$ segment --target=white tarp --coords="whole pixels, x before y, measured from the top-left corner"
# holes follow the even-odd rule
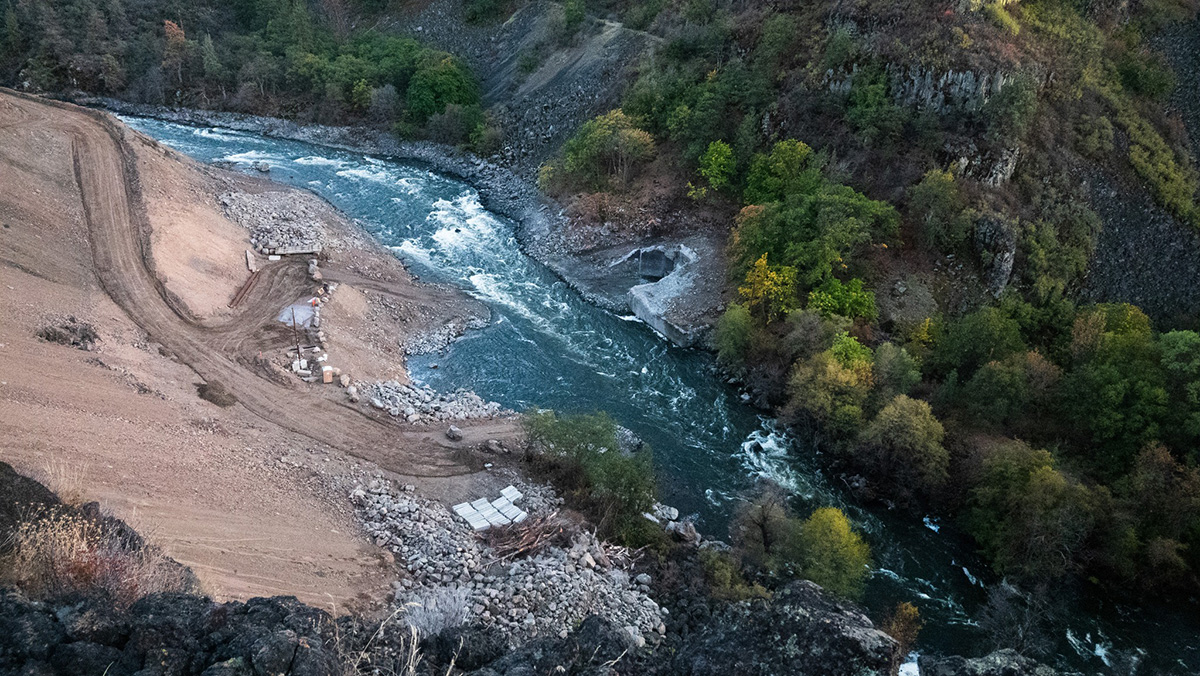
[[[293,326],[293,318],[294,316],[295,325],[301,327],[311,327],[315,314],[314,306],[311,301],[304,301],[287,306],[279,313],[278,320],[288,326]]]

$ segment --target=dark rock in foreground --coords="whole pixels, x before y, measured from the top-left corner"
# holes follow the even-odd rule
[[[1010,649],[996,651],[983,657],[969,659],[957,656],[947,657],[922,656],[917,663],[922,676],[1059,676],[1059,672],[1022,655]]]
[[[0,591],[0,674],[96,675],[116,676],[138,674],[203,674],[207,676],[243,674],[283,674],[320,676],[340,674],[340,660],[332,648],[336,634],[333,621],[325,612],[306,606],[292,597],[253,599],[245,603],[216,604],[203,597],[181,594],[155,594],[139,600],[126,611],[116,610],[110,600],[99,596],[67,598],[48,603],[30,601],[14,591]]]
[[[691,638],[680,650],[671,667],[674,673],[702,676],[758,675],[775,674],[838,676],[886,675],[897,657],[898,645],[894,639],[878,630],[858,608],[835,600],[810,581],[794,582],[774,596],[773,600],[734,605],[713,617],[706,629]]]

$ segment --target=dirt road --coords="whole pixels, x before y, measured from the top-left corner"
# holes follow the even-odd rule
[[[129,137],[132,133],[106,115],[4,91],[3,126],[55,130],[71,137],[74,170],[83,205],[95,272],[104,291],[149,335],[208,382],[218,382],[235,395],[241,405],[263,419],[400,474],[415,476],[451,476],[471,471],[454,457],[456,449],[437,430],[405,428],[325,397],[313,396],[270,379],[246,363],[248,348],[262,347],[251,338],[269,331],[279,307],[309,292],[302,263],[296,260],[269,266],[259,284],[239,307],[237,315],[210,327],[196,321],[168,292],[148,268],[145,254],[150,227],[140,195],[140,185]],[[466,443],[480,441],[511,428],[511,423],[499,421],[468,426]]]

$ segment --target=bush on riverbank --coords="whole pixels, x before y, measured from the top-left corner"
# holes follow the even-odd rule
[[[742,563],[755,574],[770,580],[808,579],[837,595],[855,599],[861,594],[871,565],[869,545],[854,531],[842,510],[830,507],[820,508],[803,520],[793,515],[782,496],[776,492],[770,491],[740,510],[731,529]]]
[[[527,457],[536,471],[548,477],[553,484],[564,491],[571,504],[598,526],[605,537],[633,546],[665,542],[665,532],[641,516],[652,509],[656,490],[651,450],[644,443],[635,449],[624,449],[618,437],[619,428],[607,413],[560,415],[552,411],[534,411],[526,414],[522,420],[527,442]]]

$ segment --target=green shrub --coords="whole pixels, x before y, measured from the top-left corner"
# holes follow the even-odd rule
[[[853,319],[861,318],[873,321],[877,315],[874,291],[863,289],[863,280],[856,278],[844,284],[835,277],[830,277],[819,287],[810,292],[808,299],[808,308],[824,316],[837,315]]]
[[[478,24],[490,22],[501,18],[509,6],[508,0],[465,0],[464,5],[466,19],[468,23]]]
[[[626,10],[623,23],[628,27],[634,30],[646,30],[659,14],[662,10],[665,4],[665,0],[647,0],[649,1],[634,3]]]
[[[1082,153],[1091,157],[1101,159],[1112,153],[1114,149],[1114,128],[1108,117],[1099,116],[1082,115],[1076,128],[1077,140],[1077,145]]]
[[[735,304],[728,307],[716,325],[714,333],[714,343],[717,350],[719,360],[727,365],[739,364],[744,361],[751,343],[752,334],[755,330],[755,324],[749,309],[745,304]]]
[[[895,104],[890,94],[886,75],[881,72],[870,74],[861,74],[854,79],[851,89],[846,119],[868,144],[889,144],[898,141],[909,116],[908,110]]]
[[[573,33],[579,29],[585,17],[586,8],[583,0],[564,0],[563,6],[565,23],[565,27],[568,33]]]
[[[1002,143],[1012,143],[1021,139],[1038,111],[1038,89],[1037,84],[1032,77],[1026,74],[1017,74],[984,104],[981,112],[988,125],[988,133],[991,138]]]
[[[426,132],[431,140],[445,144],[459,146],[466,144],[475,130],[485,124],[485,117],[483,112],[477,105],[469,106],[463,106],[455,104],[448,104],[443,112],[430,116],[426,125]]]
[[[737,559],[731,554],[703,548],[699,553],[700,561],[705,573],[705,579],[709,586],[711,595],[720,600],[739,601],[757,598],[769,598],[769,592],[760,585],[747,583],[741,573]]]
[[[694,186],[689,182],[689,196],[695,199],[700,199],[707,195],[708,190],[720,191],[728,185],[735,169],[735,161],[731,147],[723,141],[718,140],[709,144],[708,148],[701,157],[698,172],[705,185],[701,186]]]
[[[1175,75],[1165,58],[1159,53],[1146,51],[1140,52],[1131,50],[1126,52],[1117,62],[1117,72],[1123,87],[1126,91],[1158,101],[1165,100],[1177,86]]]
[[[988,17],[998,26],[1013,36],[1018,35],[1020,31],[1020,26],[1016,19],[1012,16],[1002,4],[998,2],[990,2],[984,5],[983,10]]]

